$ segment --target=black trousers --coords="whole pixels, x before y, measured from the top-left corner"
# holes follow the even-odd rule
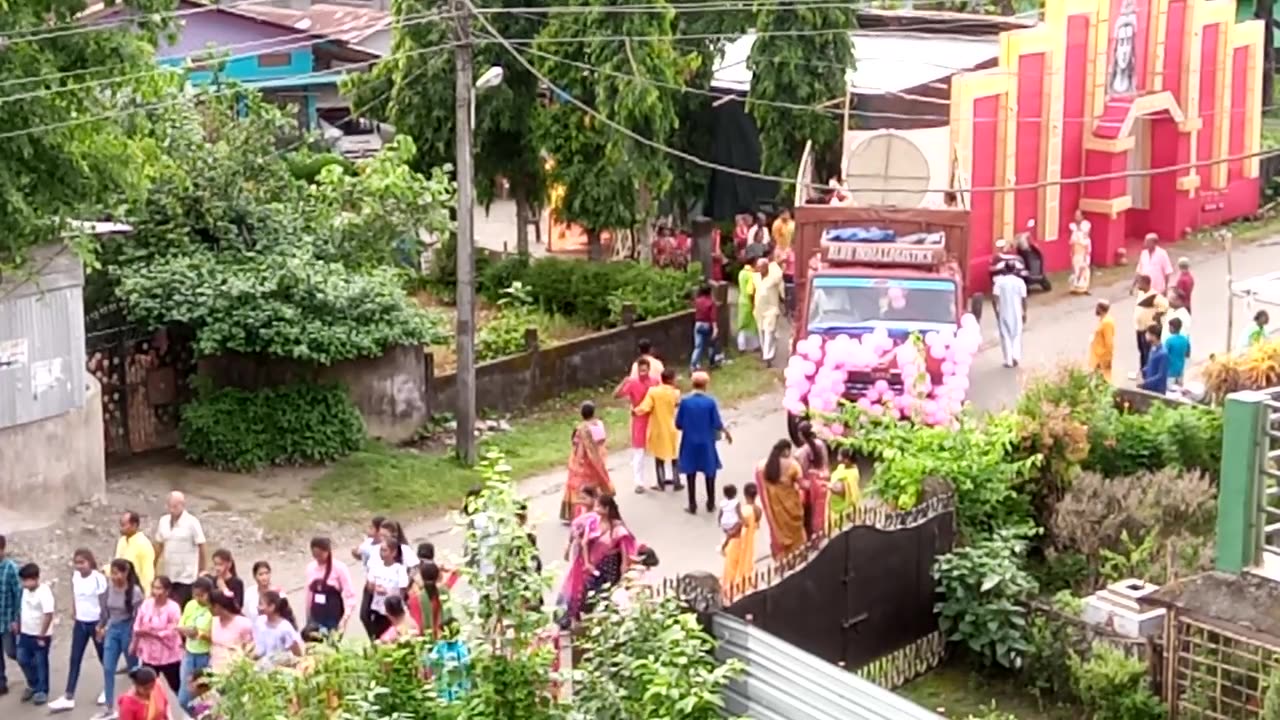
[[[706,506],[708,513],[714,509],[715,499],[715,484],[716,478],[715,474],[704,474],[706,494]],[[696,474],[692,473],[687,475],[686,486],[688,501],[688,507],[691,512],[697,510],[696,494]]]
[[[360,609],[359,617],[368,637],[372,641],[376,640],[382,634],[376,632],[375,619],[376,614],[371,609],[372,592],[367,586],[363,592]]]
[[[162,677],[176,695],[181,690],[180,670],[181,662],[175,662],[163,665],[151,665],[152,669],[161,677]]]
[[[669,484],[674,485],[679,489],[680,480],[675,460],[667,461],[655,458],[656,482],[658,486],[664,487]]]
[[[1150,353],[1151,347],[1148,341],[1145,331],[1137,331],[1136,336],[1140,364],[1139,371],[1139,376],[1141,376],[1146,367]]]

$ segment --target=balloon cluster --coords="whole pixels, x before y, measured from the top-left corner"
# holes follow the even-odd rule
[[[878,368],[897,367],[904,383],[899,393],[884,380],[878,380],[855,402],[867,415],[911,419],[932,426],[951,425],[961,410],[970,387],[970,369],[982,341],[977,319],[965,314],[957,331],[933,331],[896,345],[885,329],[881,328],[857,338],[842,334],[828,340],[816,334],[799,341],[784,373],[786,384],[784,407],[790,413],[800,415],[808,411],[819,414],[833,413],[847,395],[846,379],[849,372],[868,372]]]

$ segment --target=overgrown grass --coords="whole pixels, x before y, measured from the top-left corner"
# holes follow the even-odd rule
[[[915,680],[898,690],[899,694],[927,709],[949,718],[983,717],[994,708],[1013,715],[1021,720],[1077,720],[1084,715],[1080,708],[1050,706],[1042,707],[1037,698],[1011,680],[990,678],[970,671],[962,662],[951,662]]]
[[[272,510],[261,520],[264,526],[276,532],[291,532],[319,521],[338,521],[394,511],[400,517],[411,514],[426,514],[459,505],[467,490],[478,481],[478,474],[456,462],[450,450],[420,452],[371,443],[365,449],[339,461],[312,485],[310,500]],[[588,399],[595,401],[612,438],[611,445],[616,450],[627,442],[630,411],[626,401],[612,399],[613,386],[568,394],[511,420],[512,430],[486,439],[481,451],[491,447],[502,451],[513,468],[512,477],[518,481],[565,465],[568,454],[570,437],[581,402]],[[754,358],[738,358],[713,374],[712,392],[722,404],[732,405],[782,387],[777,372],[764,370]],[[688,378],[681,378],[682,389],[688,391]]]

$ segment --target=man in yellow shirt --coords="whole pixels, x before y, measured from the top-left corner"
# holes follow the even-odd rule
[[[118,540],[114,556],[131,562],[145,592],[149,592],[154,575],[155,553],[153,545],[140,529],[140,517],[136,512],[128,511],[122,515],[120,522],[121,536]]]
[[[771,232],[771,236],[776,248],[784,251],[790,249],[794,233],[795,223],[792,218],[790,209],[786,208],[782,208],[779,213],[772,226]]]

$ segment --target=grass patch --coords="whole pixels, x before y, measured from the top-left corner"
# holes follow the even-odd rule
[[[1039,700],[1019,686],[1013,679],[993,678],[972,672],[964,663],[953,662],[932,671],[900,688],[897,693],[923,707],[946,717],[963,720],[971,716],[982,717],[994,709],[1012,714],[1020,720],[1075,720],[1084,714],[1079,708],[1052,706],[1042,706]]]
[[[393,512],[399,517],[409,514],[424,514],[460,505],[461,499],[478,478],[474,471],[459,464],[450,451],[419,452],[370,443],[366,448],[339,461],[312,485],[310,499],[269,511],[262,519],[263,526],[278,533],[295,532],[320,520],[340,521]],[[611,399],[613,386],[571,393],[511,419],[513,430],[488,437],[481,449],[501,449],[513,469],[512,476],[516,481],[563,466],[567,460],[570,436],[582,401],[594,400],[611,436],[611,447],[616,450],[627,442],[630,411],[626,400]],[[778,372],[765,370],[752,358],[737,358],[713,374],[712,392],[723,405],[732,405],[782,387]],[[688,378],[680,378],[681,389],[688,391]]]

